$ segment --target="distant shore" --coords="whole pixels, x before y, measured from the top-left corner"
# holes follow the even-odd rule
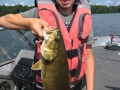
[[[99,5],[91,5],[91,13],[94,14],[98,14],[111,13],[120,13],[120,5],[118,6],[111,6],[107,7],[109,6]],[[17,9],[18,9],[22,12],[26,11],[32,8],[34,8],[34,6],[26,6],[28,5],[23,6],[19,4],[20,5],[10,6],[0,5],[0,16],[1,16],[11,13],[15,14],[19,12],[18,11]]]

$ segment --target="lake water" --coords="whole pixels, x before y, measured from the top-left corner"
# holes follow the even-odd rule
[[[112,13],[110,14],[92,14],[93,22],[93,23],[94,36],[106,36],[107,34],[107,36],[111,33],[115,35],[119,35],[120,37],[120,13]]]

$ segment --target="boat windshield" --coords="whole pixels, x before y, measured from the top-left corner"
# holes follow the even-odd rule
[[[29,50],[34,50],[34,46],[33,41],[35,37],[34,36],[30,31],[26,31],[28,32],[21,30],[22,31],[14,30],[10,30],[0,27],[0,63],[2,62],[16,58],[16,57],[20,51],[20,50],[24,49]]]

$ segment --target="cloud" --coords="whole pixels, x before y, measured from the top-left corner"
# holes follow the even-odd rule
[[[114,2],[110,0],[109,0],[105,2],[105,6],[106,4],[108,6],[113,5]]]
[[[33,6],[35,6],[35,4],[30,5]]]
[[[116,6],[120,5],[120,1],[116,3],[118,4],[114,5]]]
[[[96,5],[103,5],[101,3],[97,3]]]
[[[9,6],[9,4],[7,3],[5,3],[5,6]]]
[[[18,5],[18,4],[30,6],[34,4],[34,0],[0,0],[0,4],[2,5],[6,5],[4,4],[8,5],[6,4],[7,2],[9,6],[13,4]]]
[[[23,2],[19,3],[24,6],[26,4]]]
[[[34,4],[34,0],[11,0],[16,4],[20,4],[24,6],[25,5],[26,5],[30,6]]]
[[[13,6],[15,6],[15,4],[10,5]]]

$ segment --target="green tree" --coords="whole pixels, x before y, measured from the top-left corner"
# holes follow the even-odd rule
[[[91,12],[92,14],[96,14],[109,13],[120,13],[120,5],[118,6],[108,6],[110,7],[103,5],[91,5]],[[26,6],[28,5],[23,6],[19,4],[20,5],[10,6],[0,5],[0,16],[1,16],[11,13],[15,13],[13,14],[18,13],[18,10],[16,9],[19,9],[21,13],[22,12],[26,11],[32,8],[34,8],[34,6]]]

